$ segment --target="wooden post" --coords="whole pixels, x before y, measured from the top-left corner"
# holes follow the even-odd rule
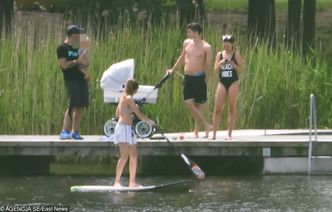
[[[314,48],[315,27],[315,16],[316,4],[316,0],[304,0],[303,19],[303,55],[307,55],[310,51],[310,50]]]
[[[276,46],[276,27],[275,8],[275,4],[274,0],[248,0],[248,33],[250,38],[253,39],[259,38],[258,39],[263,41],[268,42],[269,46],[273,48]]]
[[[198,22],[202,23],[204,19],[205,15],[204,9],[204,5],[203,0],[177,0],[177,7],[179,14],[180,25],[186,25],[189,23],[194,22]]]
[[[0,37],[6,37],[7,35],[11,33],[12,23],[13,16],[14,0],[1,0],[0,3]]]
[[[286,32],[286,36],[285,41],[286,47],[294,50],[298,49],[300,44],[300,28],[301,14],[302,0],[289,0],[288,3],[288,18]]]

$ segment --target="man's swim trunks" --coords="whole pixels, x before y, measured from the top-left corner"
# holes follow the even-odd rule
[[[183,90],[184,101],[189,101],[193,100],[194,102],[202,104],[206,102],[207,100],[207,86],[205,82],[205,72],[203,71],[199,73],[201,74],[195,75],[185,75],[185,76],[183,84],[184,87]]]

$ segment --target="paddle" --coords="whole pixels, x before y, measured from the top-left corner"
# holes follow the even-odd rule
[[[205,174],[201,168],[194,162],[187,157],[184,153],[181,153],[181,157],[184,161],[187,166],[191,171],[197,178],[197,179],[201,180],[205,178]],[[171,144],[172,147],[175,147],[173,143],[168,139],[160,129],[158,129],[158,130],[164,139],[165,138],[168,143]]]

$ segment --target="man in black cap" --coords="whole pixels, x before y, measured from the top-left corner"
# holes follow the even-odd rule
[[[88,77],[79,68],[80,65],[87,66],[89,65],[89,61],[83,59],[83,55],[79,56],[80,40],[80,35],[81,29],[75,25],[70,25],[67,29],[66,33],[67,37],[64,43],[60,44],[57,49],[57,55],[58,61],[60,65],[64,76],[65,86],[67,91],[68,97],[68,107],[64,115],[63,127],[60,133],[60,139],[71,139],[71,138],[79,140],[83,139],[80,135],[79,131],[79,127],[82,114],[84,108],[88,106],[89,102],[88,82],[87,81]]]

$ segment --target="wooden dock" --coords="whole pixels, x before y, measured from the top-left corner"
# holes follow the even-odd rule
[[[306,173],[307,169],[309,136],[309,131],[305,129],[298,130],[235,130],[233,134],[233,140],[229,141],[225,141],[226,131],[220,131],[216,140],[211,140],[203,138],[193,138],[191,133],[184,133],[184,138],[180,140],[180,133],[175,133],[165,134],[171,142],[171,144],[157,134],[153,136],[153,139],[138,139],[138,149],[140,157],[170,157],[179,156],[182,152],[191,157],[195,158],[199,161],[204,161],[204,158],[209,158],[214,157],[215,162],[222,158],[240,157],[245,158],[259,158],[262,173]],[[69,157],[84,157],[86,158],[114,156],[115,158],[118,154],[118,147],[106,137],[99,135],[83,135],[84,140],[80,141],[74,140],[60,140],[58,135],[49,136],[39,135],[0,135],[0,155],[2,161],[15,159],[32,157],[36,158],[41,157],[49,158],[49,161],[54,161],[54,158]],[[332,130],[318,130],[317,142],[314,136],[310,137],[313,142],[313,172],[332,172],[332,163],[330,158],[332,155]],[[199,136],[202,137],[204,133],[202,131]],[[320,161],[324,161],[318,164],[314,161]]]

